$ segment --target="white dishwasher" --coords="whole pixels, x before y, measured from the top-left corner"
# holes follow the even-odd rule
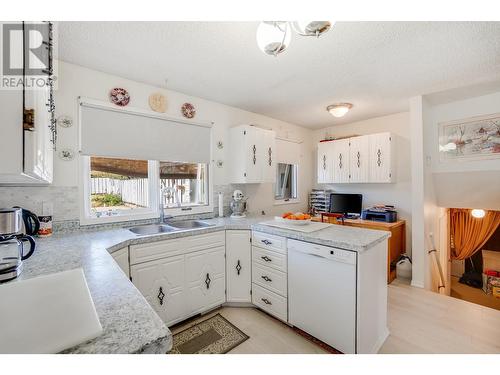
[[[344,353],[356,353],[356,256],[355,252],[293,240],[288,240],[288,281],[289,323],[308,333]]]

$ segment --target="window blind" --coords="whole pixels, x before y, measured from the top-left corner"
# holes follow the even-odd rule
[[[140,110],[134,110],[111,107],[105,104],[97,104],[92,102],[80,101],[80,152],[85,155],[90,155],[148,160],[210,163],[211,127],[200,124],[192,124],[181,120],[171,119],[163,115]]]

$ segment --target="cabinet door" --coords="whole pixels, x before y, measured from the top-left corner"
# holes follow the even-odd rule
[[[187,312],[185,301],[185,287],[184,282],[185,264],[184,255],[164,259],[131,266],[131,277],[134,284],[166,324],[170,325],[181,320],[186,316]]]
[[[349,162],[350,156],[349,139],[343,139],[341,140],[337,140],[332,142],[332,153],[333,175],[332,179],[334,183],[349,183],[349,169],[350,167]]]
[[[369,144],[370,136],[361,136],[359,137],[350,138],[350,166],[349,170],[350,176],[350,182],[355,183],[361,183],[369,181],[369,171],[370,163],[369,158],[370,154],[369,149]]]
[[[318,144],[318,158],[317,165],[318,183],[328,183],[332,182],[332,173],[333,175],[332,166],[332,142],[322,142]]]
[[[225,302],[225,247],[213,248],[186,255],[186,273],[187,299],[188,313],[191,314],[205,311],[222,304]]]
[[[244,171],[245,179],[246,183],[257,183],[261,182],[262,176],[262,162],[263,150],[258,138],[257,129],[249,126],[244,131],[245,166],[241,166]]]
[[[381,133],[370,135],[370,182],[387,183],[392,182],[392,142],[392,137],[390,133]]]
[[[251,232],[248,230],[226,230],[226,272],[227,294],[227,302],[234,302],[247,303],[251,302],[251,241]]]
[[[262,166],[262,182],[270,182],[272,183],[276,181],[276,151],[275,131],[259,130],[260,136],[259,135],[260,153],[260,162]]]

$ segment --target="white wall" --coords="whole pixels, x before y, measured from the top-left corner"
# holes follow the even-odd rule
[[[411,229],[412,223],[411,200],[411,170],[410,147],[410,127],[409,112],[404,112],[343,125],[338,125],[314,131],[313,135],[314,147],[316,153],[318,142],[328,136],[333,136],[337,137],[353,135],[364,135],[382,132],[390,132],[394,134],[396,145],[396,182],[389,184],[316,184],[320,188],[332,189],[339,192],[363,194],[363,207],[369,207],[375,204],[391,204],[395,205],[400,218],[407,221],[406,229],[407,237],[407,252],[411,254]],[[317,181],[316,172],[316,161],[314,179]]]
[[[438,147],[439,133],[439,123],[469,118],[470,117],[500,113],[500,91],[496,93],[439,104],[432,104],[428,106],[425,123],[426,137],[424,144],[425,153],[430,161],[430,165],[433,175],[433,182],[437,201],[439,206],[446,207],[471,208],[500,209],[500,158],[485,160],[440,161]]]
[[[55,94],[56,104],[56,116],[70,116],[76,124],[70,128],[58,128],[58,149],[68,148],[78,151],[77,98],[80,96],[109,102],[108,94],[112,87],[125,87],[132,97],[129,106],[149,110],[148,97],[152,92],[162,92],[167,98],[167,115],[181,117],[180,107],[186,102],[192,103],[197,111],[195,120],[199,122],[214,122],[213,131],[212,160],[213,182],[216,188],[225,184],[227,193],[228,177],[228,163],[230,159],[228,152],[228,129],[239,124],[252,124],[274,129],[279,137],[303,140],[301,145],[299,175],[301,204],[274,206],[274,193],[273,184],[263,184],[251,186],[237,186],[249,196],[248,204],[250,212],[259,212],[265,209],[267,213],[274,214],[289,210],[305,210],[307,206],[307,197],[312,185],[314,176],[312,171],[313,157],[311,138],[311,130],[258,114],[199,98],[167,90],[60,61],[58,68],[58,86]],[[59,187],[76,187],[78,183],[78,157],[71,161],[62,161],[56,156],[54,160],[54,181],[52,189]],[[14,188],[18,194],[11,193],[9,200],[18,204],[25,194],[24,188]],[[66,211],[63,218],[54,214],[54,220],[69,219],[70,214]],[[223,169],[215,166],[216,160],[224,160]],[[225,146],[221,151],[216,146],[218,140],[223,142]],[[52,200],[47,188],[47,200]],[[32,202],[33,210],[40,206]],[[39,200],[44,200],[44,194],[40,194]],[[77,219],[79,215],[76,211],[73,218]],[[12,204],[1,199],[2,204]]]

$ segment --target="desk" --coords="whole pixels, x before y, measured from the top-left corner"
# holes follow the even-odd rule
[[[387,231],[391,232],[391,236],[388,240],[388,260],[387,273],[388,285],[396,278],[396,271],[395,267],[391,268],[391,262],[397,260],[399,256],[406,251],[406,235],[405,220],[401,220],[391,223],[377,221],[358,219],[344,219],[344,225],[348,226]],[[341,225],[341,221],[334,218],[333,217],[331,223]],[[312,221],[321,221],[321,217],[313,217]],[[324,217],[327,221],[330,218]]]

